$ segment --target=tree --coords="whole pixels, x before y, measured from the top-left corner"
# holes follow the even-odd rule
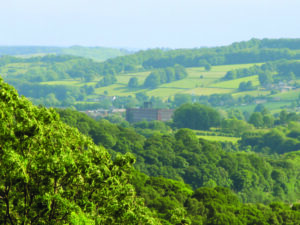
[[[254,88],[252,82],[253,81],[250,81],[246,82],[241,82],[239,85],[239,90],[242,91],[247,91],[255,89]]]
[[[132,79],[131,77],[128,83],[128,87],[131,88],[137,88],[138,86],[138,79],[136,77],[132,77]]]
[[[231,70],[233,71],[228,71],[224,77],[225,80],[232,80],[237,78],[237,74],[236,70]]]
[[[104,76],[102,80],[101,80],[96,84],[96,88],[108,86],[115,83],[117,81],[117,77],[116,79],[115,75],[108,75]]]
[[[262,86],[266,86],[270,84],[272,84],[273,81],[272,74],[270,71],[266,71],[263,73],[259,74],[259,81]]]
[[[234,118],[235,119],[224,119],[221,124],[222,131],[226,133],[231,133],[238,136],[241,136],[243,132],[248,131],[254,128],[253,127],[253,126],[249,124],[245,121],[241,120],[238,120]]]
[[[186,128],[202,130],[207,130],[211,127],[217,127],[220,125],[220,121],[221,119],[220,115],[217,111],[210,107],[196,103],[194,104],[188,104],[188,103],[181,106],[177,109],[175,111],[173,116],[173,120],[175,124],[178,128]]]
[[[267,114],[263,116],[264,127],[271,128],[274,124],[275,119],[274,118],[271,114]]]
[[[192,96],[189,94],[185,94],[177,93],[179,94],[175,94],[173,103],[175,107],[178,107],[182,105],[183,104],[187,103],[191,103],[192,101]]]
[[[165,70],[167,79],[167,83],[169,83],[175,80],[175,69],[171,67],[167,67]]]
[[[254,112],[259,112],[264,113],[262,112],[267,112],[267,110],[263,104],[257,104],[257,105],[254,110]]]
[[[132,164],[135,159],[130,155],[119,156],[112,162],[108,153],[104,148],[96,146],[91,139],[79,133],[77,129],[71,128],[60,121],[57,113],[52,109],[33,106],[25,97],[20,97],[11,87],[0,80],[1,91],[0,96],[0,113],[1,117],[0,132],[0,224],[75,224],[79,221],[84,221],[91,224],[147,224],[156,222],[142,205],[136,196],[132,186],[128,184]]]
[[[176,80],[179,80],[184,78],[187,77],[188,73],[187,75],[187,72],[183,66],[177,64],[174,66],[175,72],[175,76]]]
[[[207,62],[204,66],[204,67],[206,71],[210,71],[211,69],[211,65],[208,63]]]
[[[150,74],[146,79],[144,83],[144,87],[147,88],[155,88],[159,86],[160,84],[160,75],[158,71],[155,71],[151,73]]]
[[[249,119],[249,123],[254,125],[256,127],[263,127],[264,125],[263,117],[261,113],[259,112],[255,112],[253,113],[252,113]]]

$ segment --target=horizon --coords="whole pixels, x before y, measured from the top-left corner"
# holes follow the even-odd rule
[[[232,43],[249,40],[253,37],[260,39],[265,38],[295,38],[300,37],[300,29],[298,9],[300,8],[300,1],[294,0],[286,1],[280,0],[246,1],[229,0],[225,2],[218,0],[213,0],[209,2],[203,2],[195,0],[188,0],[184,2],[180,0],[143,0],[129,0],[125,2],[120,0],[105,1],[91,0],[54,0],[50,2],[34,0],[14,0],[3,2],[1,6],[2,11],[0,15],[0,19],[5,22],[0,23],[0,28],[2,32],[0,39],[0,46],[80,46],[139,49],[168,48],[174,49],[185,48],[211,47],[228,45]]]
[[[161,46],[163,47],[144,48],[140,48],[122,47],[100,46],[76,45],[78,44],[72,45],[60,45],[62,46],[56,45],[0,45],[0,49],[2,47],[8,47],[6,48],[13,47],[41,47],[60,48],[71,48],[75,47],[92,48],[101,48],[114,49],[125,50],[129,51],[132,50],[137,51],[141,50],[160,49],[172,50],[183,49],[196,49],[207,48],[224,47],[229,46],[235,43],[247,42],[253,39],[260,40],[268,39],[269,40],[291,39],[293,40],[300,39],[300,37],[292,38],[287,37],[281,38],[267,38],[269,37],[261,38],[257,38],[253,37],[247,40],[234,41],[228,44],[221,45],[203,46],[187,48],[173,48],[167,47]]]

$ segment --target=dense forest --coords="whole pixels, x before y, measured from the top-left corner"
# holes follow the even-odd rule
[[[174,224],[209,225],[300,224],[300,115],[296,108],[300,106],[300,96],[298,92],[300,76],[300,39],[253,39],[223,47],[191,49],[151,49],[109,59],[102,62],[91,59],[101,49],[85,49],[80,47],[62,48],[49,47],[0,48],[0,93],[0,224]],[[145,102],[152,102],[154,108],[173,108],[174,112],[171,121],[141,121],[132,124],[125,120],[122,113],[111,113],[93,118],[76,110],[109,109],[141,106]],[[165,98],[150,93],[169,91],[172,84],[177,89],[186,89],[196,80],[201,83],[193,84],[196,89],[213,89],[211,94],[201,95],[190,92],[176,92]],[[293,98],[290,105],[267,106],[268,100],[277,101],[283,101]],[[109,87],[114,86],[125,91],[125,95],[115,95]],[[213,93],[221,85],[234,92]],[[254,107],[244,110],[241,105],[248,107],[251,103]],[[206,81],[212,86],[204,87]],[[75,53],[66,55],[66,50]]]
[[[137,133],[133,127],[126,128],[112,124],[106,120],[101,120],[97,122],[85,115],[71,110],[58,110],[63,121],[70,125],[78,128],[81,132],[91,136],[96,144],[102,145],[110,151],[113,156],[118,152],[125,154],[129,152],[134,154],[137,160],[134,167],[150,176],[160,176],[185,182],[195,189],[207,185],[216,185],[230,188],[236,192],[243,202],[257,202],[266,203],[272,201],[291,201],[300,194],[300,184],[298,180],[299,173],[298,158],[299,140],[296,135],[292,139],[290,133],[296,134],[300,131],[299,124],[291,123],[289,128],[280,128],[286,130],[288,136],[277,132],[279,128],[275,128],[266,133],[254,135],[247,130],[242,137],[239,146],[225,145],[215,142],[209,142],[203,139],[198,139],[196,135],[192,130],[185,128],[178,129],[173,132],[157,133],[156,130],[169,130],[159,123],[152,127],[152,134],[148,133],[146,137]],[[175,113],[181,113],[183,107],[178,109]],[[135,127],[143,127],[141,123]],[[254,150],[249,152],[249,146]]]
[[[1,80],[1,152],[0,219],[2,224],[18,224],[22,223],[73,224],[296,224],[300,222],[299,204],[293,203],[299,195],[298,169],[299,155],[295,152],[278,157],[264,157],[248,152],[229,152],[221,148],[219,143],[198,140],[190,129],[180,129],[173,135],[156,135],[146,138],[136,133],[133,129],[120,127],[103,120],[97,122],[79,112],[68,110],[59,110],[60,116],[52,109],[34,106],[25,97],[19,97],[16,91]],[[76,126],[83,133],[92,137],[95,143],[76,129],[62,123],[59,118],[72,126]],[[162,177],[172,177],[176,182]],[[137,160],[134,171],[132,165]],[[274,200],[283,202],[270,203]],[[150,177],[140,172],[152,175]],[[191,185],[184,184],[183,180]],[[247,204],[241,202],[253,202]]]

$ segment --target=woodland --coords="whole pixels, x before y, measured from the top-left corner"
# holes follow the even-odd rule
[[[27,57],[8,55],[0,57],[0,70],[4,74],[0,81],[0,224],[158,224],[233,225],[300,224],[300,116],[297,110],[299,99],[297,90],[300,73],[300,39],[253,39],[246,42],[235,43],[226,47],[170,50],[158,49],[142,51],[109,59],[101,62],[79,56],[55,54]],[[217,66],[244,64],[252,64],[243,68],[231,67],[218,78],[220,83],[238,81],[235,90],[239,93],[270,89],[270,96],[280,94],[275,89],[282,81],[294,89],[280,96],[283,102],[285,94],[288,101],[292,93],[297,95],[288,106],[272,107],[268,104],[259,103],[245,111],[237,106],[247,103],[247,107],[263,95],[237,98],[230,94],[192,95],[178,92],[166,99],[149,95],[156,88],[187,80],[192,67],[202,67],[197,79],[203,80]],[[155,107],[167,107],[175,110],[171,121],[144,121],[129,123],[122,114],[110,114],[104,117],[92,118],[79,110],[107,107],[139,106],[145,101],[153,101]],[[108,88],[128,73],[141,74],[147,72],[142,83],[138,75],[127,77],[126,90],[138,90],[134,95],[120,96],[112,102],[104,98],[95,102],[87,102],[88,97],[94,97],[97,89]],[[71,78],[83,84],[70,86]],[[256,83],[245,80],[256,75]],[[46,82],[60,82],[54,86]]]

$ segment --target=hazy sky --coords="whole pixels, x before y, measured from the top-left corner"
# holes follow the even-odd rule
[[[205,46],[213,46],[229,44],[237,41],[248,40],[252,38],[279,38],[283,37],[300,38],[300,0],[175,0],[0,0],[0,45],[41,45],[64,46],[78,45],[91,46],[143,48],[165,47],[178,48],[189,48]]]

